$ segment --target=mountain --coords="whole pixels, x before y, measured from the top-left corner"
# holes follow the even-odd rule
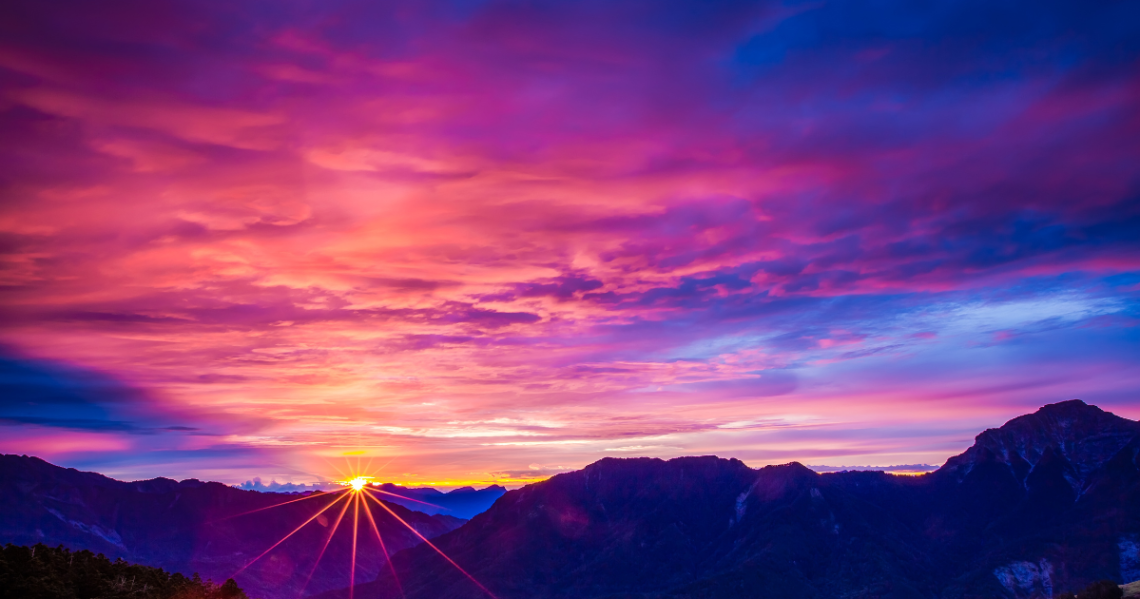
[[[232,576],[251,597],[296,599],[304,587],[313,592],[346,586],[350,580],[351,533],[352,511],[346,511],[345,522],[330,542],[319,565],[315,560],[343,506],[342,493],[284,494],[239,490],[219,483],[160,478],[126,483],[95,474],[57,467],[35,457],[2,455],[0,459],[0,543],[63,545],[188,575],[198,572],[204,577],[222,581]],[[356,580],[374,579],[386,561],[370,524],[361,511]],[[390,510],[428,538],[453,530],[465,521],[446,515],[427,515],[385,502]],[[390,553],[420,543],[420,539],[383,510],[374,509],[376,524]],[[246,564],[309,519],[310,523],[239,575],[234,575]],[[340,503],[317,516],[318,512],[339,499]]]
[[[385,483],[376,487],[385,493],[385,500],[411,509],[429,514],[445,514],[465,519],[469,519],[489,508],[496,500],[507,492],[503,486],[493,485],[477,491],[472,487],[461,487],[445,493],[433,488],[409,488],[389,483]]]
[[[1047,406],[978,435],[973,446],[931,474],[907,478],[878,472],[816,473],[797,463],[753,469],[736,460],[713,457],[607,459],[506,494],[485,512],[432,542],[500,599],[909,598],[1034,598],[1082,588],[1100,578],[1124,582],[1140,578],[1140,424],[1076,400]],[[388,569],[374,582],[357,586],[355,596],[383,599],[475,599],[489,596],[427,545],[420,545],[393,556],[399,587]],[[344,590],[322,595],[322,599],[348,596]]]

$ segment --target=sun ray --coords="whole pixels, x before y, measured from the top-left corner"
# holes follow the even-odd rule
[[[314,493],[307,496],[283,502],[269,506],[260,508],[237,514],[226,516],[209,522],[218,522],[266,510],[297,502],[315,498],[328,497],[328,493]]]
[[[350,571],[349,599],[353,599],[355,584],[355,576],[358,532],[359,526],[359,521],[360,491],[358,490],[353,494],[354,506],[353,532],[352,539],[352,547]]]
[[[340,524],[349,507],[349,502],[345,502],[341,510],[331,528],[329,534],[317,556],[305,582],[301,589],[299,597],[303,597],[305,590],[316,570]]]
[[[345,478],[336,482],[346,487],[343,491],[314,494],[223,518],[233,518],[316,497],[335,497],[332,501],[235,572],[236,577],[345,498],[334,522],[317,555],[300,591],[303,596],[340,526],[346,521],[349,508],[353,509],[351,550],[349,580],[349,599],[354,599],[359,542],[360,516],[361,507],[380,544],[384,558],[392,572],[393,579],[401,595],[406,596],[403,586],[379,528],[377,517],[373,515],[367,500],[371,500],[430,547],[492,599],[497,599],[495,595],[406,521],[373,494],[385,495],[444,510],[443,506],[415,499],[373,487],[374,476],[362,474],[372,469],[373,459],[369,458],[365,468],[361,468],[361,456],[356,456],[355,472],[351,463],[347,458],[351,476],[327,460],[324,460]],[[380,469],[387,467],[396,458],[391,458]]]
[[[394,565],[391,560],[391,556],[387,550],[386,545],[379,530],[377,523],[371,513],[371,510],[365,502],[365,514],[375,533],[380,544],[383,554],[388,565],[391,570],[393,578],[402,597],[406,597]]]
[[[231,578],[235,577],[267,554],[286,540],[295,534],[342,499],[350,495],[346,494],[338,497],[308,519],[303,523],[256,557],[236,572]]]
[[[382,472],[387,466],[391,464],[391,463],[395,458],[393,457],[386,462],[376,470],[376,473]]]
[[[378,505],[407,528],[442,557],[463,574],[489,596],[493,599],[497,599],[495,595],[479,582],[471,575],[408,523],[401,518],[384,503],[365,491],[364,496],[370,498]]]
[[[373,487],[370,489],[374,492],[392,496],[405,500],[449,511],[449,509],[439,505],[420,500],[415,499]]]
[[[342,477],[348,478],[348,475],[337,466],[330,461],[326,458],[322,457],[322,460],[332,468]]]

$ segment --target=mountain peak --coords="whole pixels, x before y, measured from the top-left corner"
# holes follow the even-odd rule
[[[1103,465],[1140,434],[1140,423],[1118,416],[1077,399],[1042,406],[1034,413],[1013,418],[999,428],[987,430],[976,436],[974,445],[965,452],[948,460],[941,471],[955,475],[960,481],[979,464],[994,462],[1006,465],[1022,485],[1042,458],[1056,458],[1065,462],[1073,472],[1071,483],[1078,493],[1088,475]]]
[[[1073,399],[1045,405],[1038,409],[1037,413],[1045,411],[1072,410],[1092,409],[1103,412],[1099,407],[1090,405],[1080,399]]]
[[[1044,405],[1032,414],[1023,415],[1008,422],[1005,426],[1022,419],[1041,418],[1047,418],[1061,420],[1084,419],[1096,419],[1114,415],[1101,409],[1097,406],[1088,404],[1078,398],[1065,401]]]
[[[501,598],[720,597],[945,596],[1018,597],[1014,582],[1045,572],[1058,591],[1117,574],[1102,556],[1119,548],[1122,564],[1131,563],[1140,483],[1140,424],[1075,400],[1046,406],[979,435],[973,447],[950,461],[936,475],[910,478],[872,472],[847,472],[821,475],[796,462],[752,469],[740,461],[708,456],[674,458],[604,458],[583,468],[511,491],[484,513],[432,543]],[[431,548],[419,545],[393,560],[397,566],[354,595],[389,599],[478,599],[487,595],[456,571],[438,570],[439,558]]]

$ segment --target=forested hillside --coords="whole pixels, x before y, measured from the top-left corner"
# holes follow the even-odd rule
[[[177,573],[170,574],[161,569],[133,564],[122,560],[111,561],[103,555],[84,550],[73,552],[61,546],[54,548],[40,544],[29,547],[8,544],[0,552],[0,599],[248,599],[232,578],[219,585],[200,579],[196,573],[191,579]]]

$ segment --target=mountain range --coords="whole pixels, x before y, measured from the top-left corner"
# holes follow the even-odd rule
[[[351,547],[346,535],[336,536],[306,585],[337,508],[315,515],[339,494],[282,495],[239,490],[217,483],[160,479],[128,483],[62,468],[25,456],[0,456],[0,542],[61,544],[223,581],[306,519],[315,521],[235,578],[251,596],[273,599],[315,594],[321,599],[361,598],[378,599],[514,599],[941,598],[1048,598],[1105,579],[1123,582],[1140,579],[1140,424],[1076,400],[1050,405],[977,435],[974,445],[929,475],[898,476],[880,472],[817,473],[797,463],[753,469],[738,460],[713,457],[603,459],[582,469],[502,494],[490,508],[467,521],[441,514],[429,515],[386,502],[393,515],[376,516],[393,563],[385,568],[384,552],[368,533],[359,537],[357,577],[349,579]],[[396,521],[397,515],[433,541],[427,545]],[[372,581],[342,589],[349,580]]]
[[[0,543],[61,545],[189,575],[196,572],[220,582],[234,576],[251,598],[299,598],[303,591],[316,592],[347,586],[350,580],[351,535],[339,534],[332,537],[322,560],[316,565],[317,552],[325,542],[344,501],[318,516],[313,515],[340,497],[339,493],[286,494],[245,491],[219,483],[191,479],[180,482],[164,478],[124,483],[96,474],[61,468],[34,457],[2,455],[0,459]],[[465,521],[448,515],[428,515],[385,502],[391,511],[428,538],[457,528]],[[358,541],[357,580],[372,580],[386,562],[369,524],[362,524]],[[420,543],[420,539],[384,510],[372,510],[389,553]],[[241,568],[311,517],[313,521],[235,577]]]
[[[797,463],[753,469],[737,460],[712,457],[607,459],[503,495],[489,510],[432,542],[498,599],[916,598],[1045,598],[1104,579],[1126,582],[1140,577],[1140,424],[1076,400],[1050,405],[978,435],[973,446],[931,474],[910,477],[874,472],[816,473]],[[490,594],[424,544],[393,556],[394,569],[355,589],[355,596],[382,599],[486,599]],[[322,595],[322,599],[348,597],[344,590]]]

